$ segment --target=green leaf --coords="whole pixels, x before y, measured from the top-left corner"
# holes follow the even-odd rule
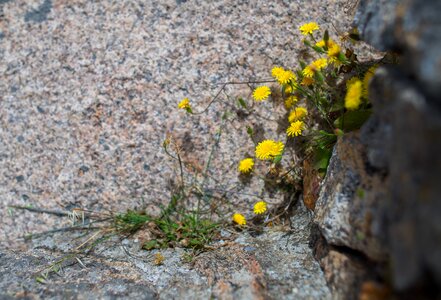
[[[303,40],[304,45],[311,47],[311,43],[306,39]]]
[[[364,198],[365,196],[365,192],[362,188],[358,187],[356,191],[356,195],[360,198]]]
[[[312,46],[312,47],[316,52],[321,53],[325,53],[324,49],[323,49],[320,47],[316,46]]]
[[[238,101],[239,105],[243,108],[246,109],[247,107],[246,103],[243,98],[239,98]]]
[[[314,158],[314,162],[313,166],[315,170],[327,172],[326,171],[332,154],[332,150],[317,148],[316,150],[315,148]]]
[[[277,164],[278,162],[279,164],[282,159],[282,154],[275,156],[273,160],[273,163]]]
[[[323,83],[324,81],[324,77],[321,71],[317,71],[316,73],[315,71],[315,76],[319,82]]]
[[[337,102],[332,104],[331,109],[330,107],[330,112],[333,112],[342,110],[344,107],[344,103],[343,101],[339,101]]]
[[[41,284],[45,284],[47,283],[46,279],[42,276],[38,276],[34,279],[39,283]]]
[[[324,35],[324,36],[323,40],[325,41],[325,45],[327,45],[329,40],[329,34],[328,30],[325,30]]]
[[[348,62],[347,61],[346,57],[341,51],[338,56],[338,60],[344,63]]]
[[[252,137],[254,133],[252,128],[249,126],[247,126],[247,134],[251,137]]]
[[[142,249],[149,250],[151,250],[157,247],[158,246],[158,242],[155,240],[151,240],[149,241],[144,243],[144,246],[143,244]]]
[[[359,129],[366,121],[370,116],[372,112],[371,110],[359,110],[357,111],[348,111],[346,112],[340,117],[334,121],[334,126],[346,132],[347,132]]]
[[[301,60],[299,60],[299,63],[302,69],[303,70],[307,65],[305,61]]]

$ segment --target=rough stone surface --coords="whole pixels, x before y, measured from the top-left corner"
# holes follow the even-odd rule
[[[326,274],[340,274],[341,268],[334,260],[341,261],[334,255],[330,256],[329,251],[337,251],[349,261],[356,259],[363,264],[352,267],[354,276],[360,274],[356,287],[343,292],[339,295],[352,295],[360,290],[363,280],[380,280],[380,288],[374,291],[383,294],[388,294],[391,288],[400,296],[413,297],[418,295],[422,299],[431,299],[439,296],[441,281],[441,253],[440,206],[439,197],[441,193],[438,172],[441,166],[439,154],[441,150],[441,113],[425,95],[419,90],[419,86],[404,76],[398,66],[378,69],[370,85],[370,97],[375,113],[359,131],[348,134],[338,140],[331,158],[326,177],[321,186],[320,195],[316,205],[314,218],[320,233],[326,241],[328,252],[318,257]],[[337,290],[341,288],[338,280],[333,284],[326,275],[332,288]],[[368,283],[364,290],[373,291]],[[390,283],[392,287],[381,285]],[[392,281],[387,280],[392,275]]]
[[[165,258],[162,265],[154,265],[156,250],[152,252],[139,250],[139,244],[131,240],[111,240],[98,245],[90,255],[80,258],[84,266],[67,260],[60,276],[54,274],[50,275],[45,285],[35,282],[35,274],[56,258],[61,257],[83,239],[59,235],[44,238],[34,241],[33,249],[25,252],[0,251],[0,297],[29,297],[49,299],[72,298],[88,299],[95,298],[112,299],[116,297],[148,299],[208,299],[212,297],[219,299],[332,299],[324,276],[308,245],[311,216],[304,206],[299,206],[291,221],[291,230],[283,232],[278,229],[271,229],[256,237],[245,234],[240,235],[223,247],[224,241],[220,241],[213,245],[214,249],[197,255],[190,264],[183,261],[184,249],[168,249],[159,251]]]
[[[251,89],[240,85],[230,86],[222,97],[203,114],[192,117],[177,109],[177,103],[184,97],[189,97],[196,111],[201,111],[218,90],[221,83],[232,80],[268,79],[271,66],[280,65],[287,67],[297,66],[297,55],[303,48],[298,27],[303,22],[315,20],[336,39],[337,31],[345,32],[351,22],[351,13],[346,8],[347,0],[313,1],[174,1],[105,0],[99,1],[2,0],[0,4],[0,196],[0,245],[18,246],[14,241],[23,233],[39,231],[62,225],[59,220],[27,213],[16,213],[11,216],[6,206],[11,204],[70,210],[79,207],[97,211],[106,210],[123,211],[129,208],[145,208],[151,213],[157,212],[158,205],[167,202],[179,175],[176,164],[160,148],[168,132],[182,145],[184,161],[200,171],[205,167],[225,110],[232,112],[224,126],[219,146],[215,150],[208,173],[210,177],[201,188],[210,193],[229,191],[226,197],[238,207],[248,211],[250,204],[261,198],[273,203],[280,202],[281,196],[262,191],[260,180],[256,179],[244,185],[237,177],[237,160],[253,153],[254,145],[246,134],[246,126],[259,127],[263,137],[284,140],[286,133],[277,130],[277,124],[259,116],[274,119],[271,101],[255,106],[256,112],[247,116],[238,113],[235,98],[240,96],[249,101]],[[189,169],[185,170],[189,181],[195,177],[201,186],[202,179]]]
[[[387,195],[384,179],[381,175],[371,172],[371,168],[367,160],[366,149],[360,141],[358,132],[347,134],[338,140],[325,177],[316,206],[314,219],[329,244],[339,246],[345,246],[363,253],[375,260],[379,261],[387,259],[386,250],[383,239],[385,223],[384,216],[385,199]]]
[[[441,22],[439,16],[441,9],[441,2],[429,0],[406,0],[402,1],[394,0],[361,0],[356,16],[355,21],[364,40],[379,49],[384,51],[389,50],[396,51],[402,54],[403,70],[411,77],[417,78],[420,84],[424,86],[423,93],[430,96],[429,100],[436,102],[438,107],[440,107],[439,95],[441,91],[441,50]]]
[[[434,276],[436,281],[441,285],[441,230],[439,221],[441,209],[439,198],[441,191],[438,178],[438,171],[441,166],[441,159],[439,155],[441,148],[441,112],[433,106],[419,90],[418,86],[402,76],[399,72],[390,69],[381,71],[375,76],[372,89],[374,101],[394,112],[390,120],[392,134],[387,146],[389,161],[389,187],[390,195],[387,199],[388,237],[391,258],[393,263],[395,285],[400,289],[404,289],[413,285],[428,271]]]
[[[334,299],[357,299],[361,288],[362,283],[367,277],[367,272],[365,266],[350,255],[347,255],[339,251],[331,250],[325,257],[320,260],[320,264],[324,270],[326,279],[332,291]]]

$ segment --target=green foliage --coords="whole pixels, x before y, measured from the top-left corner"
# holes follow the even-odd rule
[[[115,217],[114,224],[115,227],[118,231],[126,233],[133,233],[140,229],[144,224],[152,220],[152,218],[144,214],[138,213],[134,211],[129,210],[124,214],[118,215]]]
[[[245,100],[243,98],[239,98],[238,101],[239,104],[242,108],[246,109],[247,107]]]
[[[117,215],[114,219],[114,224],[115,228],[118,232],[132,234],[139,230],[148,223],[154,224],[153,231],[155,238],[144,243],[143,248],[149,250],[156,248],[161,248],[178,245],[190,248],[202,248],[210,242],[217,229],[219,224],[213,222],[208,219],[201,218],[197,213],[193,212],[188,213],[177,210],[179,202],[183,198],[181,194],[176,194],[171,197],[169,205],[162,211],[159,217],[148,216],[143,212],[138,212],[130,210],[123,214]]]
[[[359,129],[367,120],[373,112],[370,110],[359,110],[357,111],[348,111],[344,113],[341,117],[337,118],[334,122],[335,127],[343,130],[346,132],[348,132]]]

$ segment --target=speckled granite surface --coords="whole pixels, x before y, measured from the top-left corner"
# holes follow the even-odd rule
[[[19,212],[8,213],[7,206],[12,204],[65,209],[80,207],[96,210],[110,209],[116,211],[137,207],[152,209],[155,202],[165,203],[170,195],[170,182],[177,179],[176,167],[160,147],[168,131],[185,143],[185,159],[204,167],[227,102],[234,103],[223,94],[222,103],[214,104],[203,116],[191,117],[176,109],[176,103],[187,95],[197,108],[203,107],[217,91],[220,83],[231,80],[266,79],[272,65],[294,66],[301,42],[297,27],[303,22],[313,20],[335,32],[330,24],[344,31],[352,17],[347,11],[348,1],[230,1],[166,1],[104,0],[100,1],[68,0],[0,0],[0,245],[14,245],[13,241],[23,233],[50,228],[60,221],[45,216]],[[207,187],[227,188],[239,183],[236,169],[237,161],[247,153],[253,154],[253,145],[246,135],[246,125],[262,123],[262,119],[251,116],[241,122],[234,113],[226,122],[220,145],[213,158],[211,174],[222,182],[213,182]],[[226,89],[230,98],[240,96],[250,99],[250,89],[245,86],[236,86]],[[245,208],[260,197],[231,194],[231,200]],[[285,140],[284,134],[275,134],[277,125],[267,123],[265,137]],[[255,179],[250,185],[239,190],[256,195],[261,193],[260,183]],[[272,103],[264,103],[260,109],[262,115],[269,116]],[[268,202],[280,201],[275,194]]]

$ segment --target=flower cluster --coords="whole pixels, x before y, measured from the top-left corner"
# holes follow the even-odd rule
[[[253,211],[255,215],[261,215],[267,212],[267,203],[264,201],[259,201],[255,203],[253,207]],[[242,226],[246,225],[246,219],[244,215],[239,213],[234,213],[232,217],[233,222],[240,226]]]
[[[286,84],[297,79],[295,74],[291,71],[289,70],[285,70],[284,68],[276,66],[276,67],[273,68],[271,72],[272,76],[280,83],[278,84]]]
[[[350,48],[346,49],[347,43],[342,39],[332,39],[327,31],[320,35],[320,27],[315,21],[298,26],[300,33],[304,36],[303,43],[311,52],[306,61],[299,60],[300,67],[292,70],[279,66],[274,66],[271,70],[271,74],[277,83],[281,92],[283,103],[287,111],[287,121],[285,129],[287,139],[300,139],[306,142],[308,154],[324,153],[330,156],[326,159],[318,159],[318,161],[329,161],[332,147],[339,136],[343,135],[345,130],[354,130],[354,119],[366,113],[370,113],[370,106],[368,98],[368,86],[377,67],[377,64],[368,69],[357,61],[357,57]],[[248,127],[247,131],[256,144],[254,150],[254,157],[246,157],[239,161],[237,168],[242,177],[257,173],[259,164],[265,164],[268,160],[271,164],[268,174],[275,176],[291,172],[280,172],[284,167],[280,162],[285,151],[285,142],[267,139],[256,142],[253,136],[252,129]],[[276,91],[274,86],[261,85],[254,88],[252,92],[252,98],[256,102],[262,102],[273,98],[275,104],[278,99],[273,95],[280,95]],[[259,215],[267,213],[267,204],[263,201],[259,201],[254,204],[253,213]],[[244,215],[239,213],[234,213],[232,217],[233,222],[240,226],[245,226],[247,221]],[[185,98],[177,105],[191,114],[192,110],[189,99]],[[240,109],[246,109],[251,114],[254,110],[246,105],[246,100],[239,98]],[[312,152],[315,146],[321,151]],[[344,92],[337,89],[346,87]]]

